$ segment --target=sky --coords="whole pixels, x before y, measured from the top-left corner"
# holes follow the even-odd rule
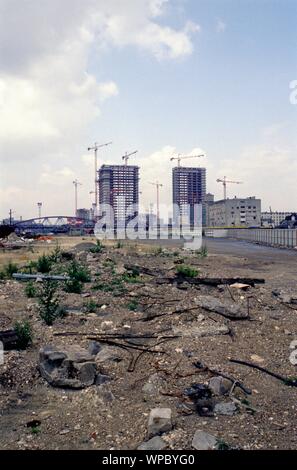
[[[297,29],[297,0],[108,0],[0,0],[0,219],[7,217],[10,208],[15,218],[30,218],[38,215],[37,202],[42,202],[43,215],[74,215],[74,178],[81,182],[78,191],[79,207],[90,207],[93,201],[94,155],[86,149],[95,143],[114,142],[99,152],[99,164],[120,164],[123,153],[138,150],[129,162],[140,166],[141,204],[145,208],[156,201],[156,190],[150,183],[157,180],[162,183],[160,197],[162,204],[170,204],[172,195],[171,180],[172,156],[205,153],[205,157],[184,160],[185,166],[205,166],[207,170],[207,191],[213,193],[216,199],[222,199],[223,187],[215,180],[223,177],[243,183],[227,185],[227,197],[257,196],[262,199],[262,210],[297,211],[296,177],[297,171],[297,99],[293,100],[291,95],[297,88]]]

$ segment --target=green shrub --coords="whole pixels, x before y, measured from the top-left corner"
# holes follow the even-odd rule
[[[206,246],[202,246],[204,247],[200,247],[202,248],[196,252],[197,254],[200,258],[204,258],[208,256],[208,250]]]
[[[52,263],[56,263],[60,261],[61,260],[61,256],[62,252],[60,247],[57,243],[53,251],[49,254],[49,258]]]
[[[96,242],[96,246],[93,247],[88,250],[92,253],[101,253],[103,251],[104,247],[100,240],[97,240]]]
[[[96,301],[92,299],[90,299],[87,303],[86,301],[85,307],[87,312],[91,313],[95,313],[97,311],[98,305]]]
[[[224,440],[220,439],[218,441],[217,439],[216,448],[218,450],[229,450],[231,449],[230,445],[225,442]]]
[[[199,271],[195,269],[190,266],[186,265],[178,265],[176,269],[177,273],[177,274],[181,275],[185,277],[194,278],[198,275]]]
[[[39,313],[42,320],[48,325],[52,325],[56,318],[60,316],[59,307],[59,297],[57,293],[58,285],[58,281],[49,280],[45,280],[42,284],[39,290],[37,295],[39,303]]]
[[[32,344],[33,336],[31,324],[26,320],[23,321],[19,321],[15,323],[14,328],[16,332],[17,338],[17,347],[20,349],[25,349],[30,345]]]
[[[12,274],[17,272],[18,270],[18,265],[10,261],[9,262],[4,268],[4,277],[8,278],[12,278]]]
[[[39,257],[36,263],[36,267],[37,271],[43,274],[48,273],[50,272],[52,265],[52,261],[50,257],[43,254],[43,255]]]
[[[117,240],[116,248],[118,249],[123,248],[124,245],[122,241],[121,243],[120,239],[118,242]]]
[[[122,279],[124,282],[131,283],[136,283],[140,282],[139,275],[135,274],[134,274],[131,272],[127,272],[122,275]]]
[[[112,292],[114,296],[119,296],[125,293],[127,291],[126,290],[123,284],[123,280],[120,276],[116,276],[109,282],[98,282],[94,285],[92,289],[95,290],[99,290],[105,292]]]
[[[84,281],[85,282],[90,282],[91,278],[89,272],[87,268],[75,260],[73,260],[70,264],[68,268],[67,273],[70,279],[66,282],[65,287],[65,291],[69,293],[73,293],[80,294],[82,291]]]
[[[36,287],[32,281],[29,281],[26,285],[24,291],[26,295],[28,298],[32,298],[36,297],[37,293],[37,291]]]
[[[81,294],[83,287],[83,283],[76,279],[71,279],[67,281],[66,281],[64,290],[69,293]]]
[[[74,279],[84,283],[85,282],[90,282],[91,280],[90,274],[89,271],[86,267],[75,260],[73,260],[69,266],[67,272],[68,276],[72,279]]]
[[[127,304],[127,308],[131,311],[136,311],[138,307],[138,302],[136,300],[132,300]]]
[[[32,261],[28,262],[27,264],[22,271],[22,272],[30,274],[32,274],[36,272],[37,264],[36,262]]]

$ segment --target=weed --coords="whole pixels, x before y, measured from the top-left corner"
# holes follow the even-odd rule
[[[36,287],[32,281],[29,281],[26,285],[24,291],[26,295],[28,298],[32,298],[36,297],[37,293],[37,291]]]
[[[136,311],[138,308],[138,302],[135,300],[130,301],[127,305],[127,308],[131,311]]]
[[[12,274],[17,272],[18,270],[18,265],[10,261],[9,262],[4,268],[4,277],[8,278],[12,278]]]
[[[88,250],[92,253],[101,253],[103,251],[104,247],[104,246],[99,239],[98,241],[97,239],[96,244],[97,245],[93,247]]]
[[[67,273],[70,279],[66,282],[65,287],[65,291],[69,293],[75,293],[79,294],[82,292],[83,282],[90,282],[90,275],[88,269],[84,266],[75,260],[73,260],[68,268]]]
[[[60,261],[61,259],[61,254],[62,252],[60,247],[57,243],[51,254],[50,252],[49,258],[52,263],[56,263]]]
[[[127,272],[122,275],[122,279],[124,282],[131,283],[136,283],[140,282],[139,275],[135,274],[132,273],[134,272]]]
[[[86,267],[75,260],[73,260],[68,268],[67,272],[69,277],[72,279],[74,279],[84,283],[86,282],[90,282],[91,281],[90,274],[87,268]]]
[[[123,248],[124,245],[123,242],[119,241],[117,241],[116,248],[119,249]]]
[[[32,344],[33,336],[31,324],[26,320],[23,321],[19,321],[15,323],[14,328],[16,332],[17,338],[17,345],[18,349],[25,349],[30,345]]]
[[[230,450],[230,445],[225,442],[224,440],[220,439],[218,440],[217,441],[216,446],[217,450]]]
[[[114,296],[119,296],[125,293],[126,291],[125,287],[124,287],[122,278],[117,276],[116,276],[109,282],[100,282],[96,283],[93,287],[93,290],[99,290],[105,292],[112,292]]]
[[[49,256],[48,256],[44,254],[43,255],[39,257],[36,263],[36,268],[38,272],[45,274],[50,272],[52,265],[52,261]]]
[[[40,433],[41,430],[40,430],[39,426],[32,426],[31,429],[31,433],[35,435],[39,433]]]
[[[184,276],[185,277],[194,278],[198,275],[199,271],[195,269],[190,266],[186,265],[178,265],[176,269],[178,275]]]
[[[27,265],[24,267],[23,272],[30,274],[32,274],[36,272],[37,263],[33,261],[29,261]]]
[[[91,313],[95,313],[97,311],[98,305],[96,301],[92,299],[90,299],[87,303],[86,301],[85,307],[87,311],[87,312]]]
[[[59,297],[57,294],[58,285],[57,281],[47,280],[42,283],[37,295],[39,303],[39,313],[42,320],[48,325],[52,325],[56,318],[60,316],[59,307]]]
[[[196,253],[200,258],[204,258],[208,256],[208,250],[206,246],[202,246],[200,250],[196,251]]]

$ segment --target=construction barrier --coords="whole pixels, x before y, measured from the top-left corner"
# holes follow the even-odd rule
[[[220,229],[213,228],[205,230],[205,236],[232,238],[239,239],[266,245],[271,246],[281,246],[289,248],[297,248],[297,229],[265,229],[267,228],[259,229]]]

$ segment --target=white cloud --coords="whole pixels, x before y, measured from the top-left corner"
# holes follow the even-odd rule
[[[102,111],[103,102],[119,93],[118,86],[110,76],[101,83],[88,69],[90,55],[98,54],[102,48],[133,46],[148,52],[158,59],[176,59],[191,54],[193,47],[190,36],[199,29],[195,24],[187,23],[184,28],[176,29],[156,22],[166,11],[167,0],[131,0],[127,2],[116,0],[32,0],[0,0],[0,149],[2,173],[7,179],[1,181],[1,189],[8,195],[20,190],[22,196],[16,205],[22,214],[32,205],[32,198],[38,197],[49,200],[53,212],[55,202],[58,210],[62,206],[67,210],[72,210],[71,198],[65,198],[62,181],[75,176],[86,180],[86,186],[91,184],[89,167],[81,168],[81,151],[89,137],[89,130]],[[12,202],[6,197],[0,197],[0,213],[5,215]],[[16,172],[16,164],[25,170],[23,176]],[[28,189],[34,180],[34,192]],[[53,196],[53,184],[57,189]],[[86,196],[84,203],[90,204]],[[48,169],[43,168],[48,163]]]
[[[296,149],[278,145],[260,144],[245,148],[237,157],[221,160],[220,164],[210,170],[208,177],[208,188],[215,193],[217,198],[222,198],[223,192],[221,186],[216,183],[216,178],[222,178],[225,174],[228,179],[243,182],[241,185],[231,184],[227,186],[227,196],[232,197],[237,196],[241,197],[256,196],[262,200],[262,209],[268,209],[271,205],[273,210],[296,210],[295,180],[295,176],[297,169],[297,162],[295,157]]]
[[[75,175],[72,169],[68,168],[69,167],[64,167],[58,170],[52,170],[51,166],[46,165],[44,169],[40,176],[40,184],[45,185],[63,186],[66,184],[70,184],[72,181]]]

